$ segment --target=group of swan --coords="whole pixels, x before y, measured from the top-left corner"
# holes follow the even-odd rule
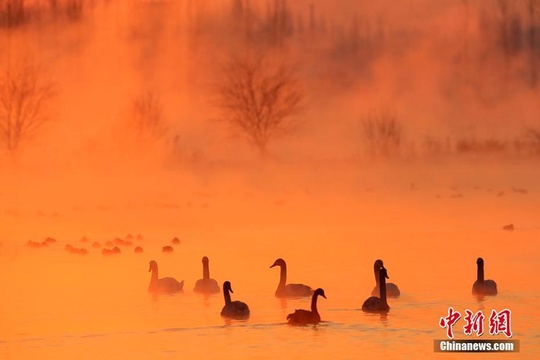
[[[321,320],[317,307],[318,296],[326,297],[324,290],[320,288],[314,290],[309,286],[302,284],[286,284],[287,270],[286,262],[279,257],[270,267],[280,266],[280,280],[275,293],[275,297],[286,298],[311,296],[311,311],[299,309],[287,316],[288,323],[292,325],[299,325],[318,324]],[[382,260],[377,259],[374,264],[375,286],[370,297],[363,303],[362,310],[368,312],[387,312],[390,308],[387,301],[388,297],[400,297],[400,291],[397,285],[385,281],[390,278]],[[158,265],[153,259],[150,263],[151,279],[148,291],[155,294],[182,292],[184,281],[178,281],[172,277],[158,278]],[[249,306],[245,302],[231,300],[232,287],[230,281],[224,281],[223,286],[223,292],[225,304],[221,312],[222,317],[237,319],[247,319],[250,314]],[[472,295],[497,295],[497,284],[492,280],[484,280],[484,262],[482,258],[477,258],[477,279],[473,285]],[[215,279],[210,278],[209,267],[209,260],[206,256],[202,258],[203,268],[203,278],[198,280],[195,285],[194,291],[199,293],[212,294],[220,291],[219,285]]]

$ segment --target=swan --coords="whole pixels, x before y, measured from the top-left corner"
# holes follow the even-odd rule
[[[287,268],[286,263],[283,259],[279,258],[269,267],[272,268],[276,266],[280,266],[280,280],[277,288],[275,294],[276,297],[296,297],[311,296],[313,293],[313,289],[309,286],[302,284],[286,284],[287,272]]]
[[[152,272],[151,280],[148,289],[149,292],[154,294],[163,293],[172,293],[179,292],[183,291],[184,280],[180,281],[180,282],[173,278],[172,277],[158,278],[158,266],[156,261],[152,260],[149,264],[149,272]]]
[[[210,278],[209,269],[209,259],[205,255],[202,259],[203,267],[203,278],[198,280],[195,285],[194,290],[196,292],[209,294],[210,293],[216,293],[220,292],[220,287],[215,279]]]
[[[477,266],[477,280],[474,282],[472,292],[473,295],[497,295],[497,285],[495,281],[491,280],[484,280],[484,260],[480,257],[476,260]]]
[[[321,287],[315,290],[312,296],[311,305],[311,311],[301,309],[295,310],[295,312],[288,315],[287,318],[289,325],[299,325],[318,324],[321,320],[320,314],[318,313],[317,306],[317,297],[320,296],[326,298],[324,291]]]
[[[171,246],[163,246],[162,248],[162,252],[171,253],[169,252],[174,252],[174,248]]]
[[[387,312],[390,308],[387,302],[386,285],[386,279],[388,278],[387,271],[384,267],[379,267],[380,297],[372,296],[365,301],[362,306],[362,310],[368,312]]]
[[[225,281],[223,284],[223,291],[225,302],[225,304],[221,312],[221,316],[234,319],[247,319],[250,314],[249,306],[245,303],[240,301],[231,301],[230,293],[228,292],[233,292],[230,281]]]
[[[373,289],[371,295],[375,297],[377,297],[380,295],[379,290],[379,269],[384,266],[383,261],[379,259],[377,259],[374,264],[374,273],[376,284],[376,285]],[[397,285],[393,283],[386,283],[386,295],[389,297],[399,297],[400,295],[400,291]]]

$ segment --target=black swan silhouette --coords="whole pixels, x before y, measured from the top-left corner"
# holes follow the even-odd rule
[[[497,295],[498,291],[497,290],[497,285],[495,281],[491,280],[484,280],[484,260],[480,257],[476,260],[477,266],[477,280],[473,283],[472,294],[481,296],[486,295]]]
[[[368,312],[387,312],[390,308],[387,302],[386,285],[386,279],[390,277],[388,277],[386,268],[380,266],[379,273],[380,293],[380,297],[372,296],[365,301],[362,306],[362,310]]]
[[[276,266],[280,266],[280,280],[277,288],[275,294],[276,297],[298,297],[311,296],[313,293],[313,289],[309,286],[302,284],[286,284],[287,274],[287,268],[286,263],[283,259],[279,258],[269,267],[272,268]]]
[[[231,301],[230,292],[232,293],[231,283],[229,281],[225,281],[223,285],[223,295],[224,293],[225,304],[221,312],[221,316],[234,319],[247,319],[250,314],[250,310],[247,304],[243,302],[239,301]]]
[[[322,296],[326,299],[324,291],[321,287],[315,290],[312,296],[311,305],[311,311],[300,309],[295,310],[295,312],[288,315],[287,318],[289,325],[299,325],[318,324],[321,320],[320,314],[317,309],[317,300],[318,296]]]

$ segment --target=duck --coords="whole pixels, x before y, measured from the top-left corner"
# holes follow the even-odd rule
[[[483,258],[479,257],[476,262],[477,264],[477,280],[473,283],[472,294],[475,295],[497,295],[498,291],[497,290],[497,283],[493,280],[484,280],[484,262]]]
[[[385,269],[382,265],[379,270],[380,297],[372,296],[365,301],[362,306],[362,310],[368,312],[388,312],[390,308],[387,302],[386,283],[386,279],[389,279],[386,268]]]
[[[209,259],[205,255],[202,259],[203,267],[203,278],[198,280],[195,285],[194,290],[196,292],[208,294],[215,293],[220,293],[220,287],[215,279],[210,278],[209,269]]]
[[[247,319],[250,314],[250,310],[247,304],[243,302],[239,301],[231,301],[230,291],[232,294],[233,292],[230,281],[225,281],[223,284],[223,292],[224,296],[225,304],[221,312],[221,316],[228,318],[235,319]]]
[[[287,273],[287,269],[286,262],[282,258],[278,258],[270,267],[271,268],[278,266],[280,267],[280,280],[277,288],[275,292],[275,297],[300,297],[311,296],[313,293],[313,289],[309,286],[302,284],[286,284]]]
[[[376,297],[380,296],[379,287],[379,268],[384,267],[383,260],[379,259],[377,259],[374,264],[374,275],[375,277],[376,285],[373,289],[371,295]],[[399,297],[400,295],[400,291],[397,285],[393,283],[386,283],[386,292],[387,297]]]
[[[311,305],[311,311],[300,309],[295,310],[295,312],[287,315],[288,324],[293,325],[307,325],[311,324],[315,325],[319,323],[321,319],[320,315],[317,309],[317,299],[319,295],[326,299],[325,293],[322,288],[317,288],[314,292],[312,296]]]
[[[152,272],[151,279],[148,290],[151,293],[157,294],[183,292],[184,280],[179,281],[172,277],[158,278],[158,265],[156,261],[152,260],[149,264],[149,272]]]

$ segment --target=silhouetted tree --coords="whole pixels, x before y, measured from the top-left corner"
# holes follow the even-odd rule
[[[14,27],[23,23],[25,19],[25,0],[0,0],[0,27],[5,27],[10,28]]]
[[[68,0],[66,4],[66,13],[69,19],[74,21],[78,20],[82,17],[83,7],[83,0]]]
[[[530,55],[531,85],[532,87],[536,87],[538,79],[536,54],[537,50],[537,38],[536,34],[537,20],[537,14],[540,1],[536,0],[529,0],[528,6],[529,22],[529,47]]]
[[[509,0],[498,0],[499,14],[500,38],[503,52],[505,67],[505,77],[508,81],[508,75],[510,63],[510,54],[511,50],[510,41],[510,24],[511,20],[510,9],[510,5]]]
[[[267,10],[266,26],[269,34],[269,39],[271,43],[279,46],[283,45],[284,39],[292,34],[293,30],[292,16],[288,7],[286,0],[273,0],[273,4],[269,2]]]
[[[23,142],[31,137],[48,121],[48,117],[44,114],[47,102],[53,95],[52,88],[52,84],[42,79],[35,66],[28,64],[23,64],[15,67],[8,67],[0,77],[0,142],[10,154],[15,154],[20,148]]]
[[[387,111],[372,111],[361,119],[361,131],[366,149],[371,156],[390,156],[398,154],[402,138],[402,129],[395,115]]]
[[[159,96],[150,90],[142,93],[133,100],[131,108],[131,116],[130,120],[135,133],[135,137],[137,141],[155,140],[162,136],[164,132],[164,128],[161,102]]]
[[[526,131],[526,137],[529,148],[531,153],[535,155],[540,155],[540,128],[536,127],[538,128],[528,128]]]
[[[251,57],[234,58],[228,62],[224,68],[224,80],[219,88],[220,106],[224,112],[224,119],[243,132],[258,149],[262,155],[266,154],[268,144],[272,138],[287,131],[290,119],[299,109],[302,94],[295,77],[295,67],[285,63],[278,63],[272,66],[260,56]]]

